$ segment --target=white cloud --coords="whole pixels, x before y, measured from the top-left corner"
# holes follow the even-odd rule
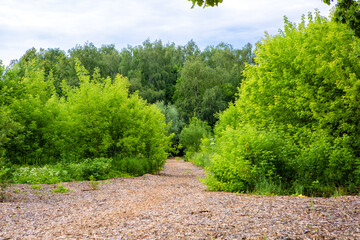
[[[253,43],[261,39],[265,30],[273,34],[283,26],[283,16],[287,15],[291,21],[298,21],[302,15],[319,7],[323,15],[327,15],[329,8],[319,0],[271,0],[256,0],[252,1],[240,0],[225,0],[219,7],[211,8],[198,8],[190,9],[191,3],[186,0],[105,0],[101,1],[97,0],[0,0],[0,57],[6,65],[13,59],[17,59],[32,47],[41,48],[59,48],[67,50],[79,44],[89,41],[98,46],[105,44],[115,44],[118,49],[131,45],[138,45],[148,38],[152,40],[160,39],[164,42],[174,42],[178,44],[185,44],[192,38],[201,47],[208,45],[215,45],[221,42],[231,43],[236,47],[241,47],[248,42]]]

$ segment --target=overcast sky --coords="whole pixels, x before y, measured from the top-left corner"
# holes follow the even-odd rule
[[[232,44],[235,48],[240,48],[249,42],[253,44],[261,39],[265,31],[275,35],[279,28],[283,28],[283,16],[285,15],[293,22],[298,22],[302,15],[319,8],[322,15],[328,16],[329,7],[319,0],[226,0],[218,7],[205,9],[197,7],[191,10],[191,3],[186,0],[0,0],[0,58],[5,66],[13,59],[19,59],[29,48],[59,48],[66,51],[78,44],[83,44],[88,41],[93,43],[98,47],[109,44],[115,44],[116,48],[120,50],[128,45],[137,46],[147,39],[151,41],[159,39],[164,43],[174,43],[178,45],[184,45],[192,39],[202,48],[223,42]]]

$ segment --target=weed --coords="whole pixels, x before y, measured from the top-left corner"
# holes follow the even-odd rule
[[[4,167],[0,168],[0,202],[6,201],[5,200],[6,196],[5,191],[8,185],[7,176],[9,172],[10,169],[3,166]]]
[[[6,201],[5,200],[6,197],[5,190],[7,187],[7,183],[5,182],[0,182],[0,202]]]
[[[100,188],[99,187],[100,182],[96,181],[95,177],[92,175],[90,176],[90,180],[89,184],[90,182],[90,187],[92,190],[96,190]]]
[[[19,191],[20,190],[17,189],[13,190],[13,193],[19,193]]]
[[[56,193],[66,193],[71,191],[61,185],[57,185],[56,189],[51,190],[51,192]]]
[[[312,211],[316,210],[314,208],[313,199],[310,199],[310,203]]]
[[[38,184],[39,185],[33,185],[29,188],[34,189],[41,189],[42,187],[42,186]]]

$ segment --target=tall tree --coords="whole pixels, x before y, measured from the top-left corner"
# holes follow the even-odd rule
[[[243,78],[242,74],[246,64],[251,64],[253,61],[252,47],[249,43],[241,50],[235,49],[230,45],[222,43],[215,47],[211,46],[206,48],[203,52],[191,57],[186,61],[184,66],[181,71],[181,77],[177,80],[175,95],[175,103],[182,117],[187,121],[194,115],[203,121],[207,121],[212,127],[216,121],[215,113],[223,111],[227,107],[228,103],[234,101],[237,90],[240,85]]]
[[[185,120],[189,120],[194,114],[199,117],[201,113],[201,104],[203,96],[207,89],[210,89],[216,85],[216,74],[215,70],[206,65],[203,61],[198,58],[186,62],[181,72],[181,76],[178,81],[176,85],[175,100],[176,98],[176,105],[180,112],[180,113]]]
[[[307,21],[303,20],[299,25],[285,20],[284,30],[274,36],[266,35],[257,46],[256,57],[256,64],[248,66],[245,71],[246,77],[241,86],[235,104],[221,114],[215,129],[215,152],[211,158],[210,177],[208,183],[213,190],[241,191],[259,187],[255,184],[259,176],[266,178],[273,183],[276,178],[290,190],[301,182],[302,188],[299,193],[310,195],[314,194],[325,195],[335,187],[347,187],[350,192],[359,193],[353,186],[359,186],[360,161],[360,113],[359,109],[360,77],[359,47],[360,41],[345,25],[328,20],[317,13],[314,18],[310,13]]]
[[[347,25],[353,30],[354,30],[356,36],[360,38],[360,1],[358,0],[338,0],[335,6],[335,9],[332,17],[335,21],[340,22]],[[334,1],[332,0],[323,0],[326,4],[330,5],[330,3]]]
[[[179,75],[180,70],[185,60],[184,53],[186,50],[180,47],[176,47],[174,43],[165,45],[159,40],[150,43],[150,40],[146,40],[143,44],[135,47],[129,47],[122,50],[120,54],[122,59],[120,65],[120,73],[129,77],[129,80],[132,85],[130,88],[131,91],[139,91],[139,95],[149,102],[154,103],[157,101],[163,101],[167,104],[172,102],[172,97],[175,90],[174,86]]]

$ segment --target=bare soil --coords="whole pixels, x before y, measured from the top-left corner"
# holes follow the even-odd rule
[[[57,185],[42,185],[42,189],[31,189],[29,185],[14,185],[8,188],[8,202],[0,203],[0,239],[284,239],[360,239],[360,196],[352,196],[329,198],[320,198],[277,196],[261,196],[207,191],[198,179],[205,176],[203,170],[188,162],[172,160],[168,160],[162,173],[158,175],[146,175],[135,178],[119,178],[102,181],[97,190],[92,190],[89,182],[75,182],[61,184],[72,191],[68,193],[54,193],[50,191]]]

